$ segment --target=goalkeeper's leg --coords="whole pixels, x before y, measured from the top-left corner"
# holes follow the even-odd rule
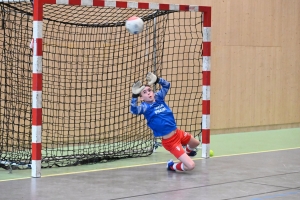
[[[181,162],[174,163],[172,160],[168,161],[167,165],[167,169],[173,171],[189,171],[194,169],[195,165],[194,161],[187,155],[182,147],[182,145],[179,145],[169,151]]]
[[[166,150],[170,151],[180,162],[175,164],[172,160],[168,161],[167,168],[168,170],[177,171],[189,171],[194,169],[195,165],[194,161],[189,157],[189,155],[192,151],[191,152],[191,148],[195,148],[201,143],[193,137],[190,134],[179,129],[177,129],[175,134],[171,137],[167,139],[162,139],[162,144]],[[188,150],[189,154],[186,153],[182,146],[183,145],[187,145]]]
[[[200,141],[196,139],[192,136],[191,135],[190,139],[187,144],[185,143],[187,142],[183,142],[183,145],[186,145],[186,151],[187,155],[190,156],[196,156],[197,152],[196,149],[197,147],[200,143]]]

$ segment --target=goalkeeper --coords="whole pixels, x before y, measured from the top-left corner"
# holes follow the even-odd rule
[[[132,87],[132,97],[130,110],[132,114],[140,115],[143,114],[147,120],[147,124],[152,130],[155,137],[162,137],[162,143],[163,147],[175,156],[180,162],[178,163],[174,163],[173,160],[169,160],[167,164],[167,169],[173,171],[186,171],[193,170],[195,166],[194,161],[188,156],[195,156],[197,152],[193,150],[201,143],[194,138],[191,134],[177,128],[176,122],[172,111],[169,107],[165,102],[164,99],[167,93],[170,88],[170,83],[162,78],[157,77],[157,76],[150,72],[146,75],[146,80],[148,81],[148,85],[142,85],[141,80],[134,83]],[[157,83],[163,87],[157,92],[155,94],[150,86]],[[138,104],[138,96],[142,102],[139,106]],[[182,145],[186,146],[186,150],[183,149]]]

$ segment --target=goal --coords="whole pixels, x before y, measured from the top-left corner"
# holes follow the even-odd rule
[[[137,80],[145,80],[145,75],[150,71],[171,82],[171,88],[165,100],[173,110],[179,128],[191,133],[202,141],[202,157],[209,158],[210,118],[210,58],[211,8],[202,6],[116,1],[90,0],[35,0],[34,4],[28,0],[8,0],[0,3],[1,8],[2,24],[0,32],[1,51],[0,62],[1,83],[0,116],[0,167],[32,168],[32,177],[41,177],[41,167],[69,166],[108,161],[123,158],[147,156],[151,155],[155,147],[155,140],[143,117],[130,114],[131,85]],[[125,28],[125,20],[132,16],[138,16],[144,20],[144,31],[136,35],[129,34]]]

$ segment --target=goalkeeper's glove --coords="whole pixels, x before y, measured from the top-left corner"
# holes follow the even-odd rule
[[[132,94],[133,92],[132,97],[134,98],[138,98],[140,93],[141,93],[141,91],[145,88],[144,84],[143,86],[141,81],[138,81],[134,83],[132,87]]]
[[[154,84],[158,83],[160,78],[156,76],[156,75],[151,72],[148,72],[147,76],[146,77],[147,82],[148,80],[148,85],[150,85],[150,86]]]

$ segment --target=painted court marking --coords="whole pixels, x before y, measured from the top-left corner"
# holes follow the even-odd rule
[[[137,167],[155,165],[160,164],[164,164],[167,162],[156,162],[158,163],[153,163],[134,165],[126,166],[109,168],[101,169],[87,170],[75,172],[72,172],[64,173],[57,174],[45,175],[41,177],[43,178],[57,176],[69,175],[76,174],[94,172],[104,171],[120,169]],[[214,156],[209,159],[211,159],[223,157],[236,156],[253,154],[264,153],[272,152],[289,150],[300,149],[300,147],[297,147],[293,148],[281,149],[264,151],[254,152],[244,153],[236,154],[224,155],[218,156]],[[19,180],[30,179],[33,177],[24,177],[22,178],[16,178],[12,179],[0,180],[0,182],[10,181]],[[192,160],[201,160],[206,158],[195,158]],[[254,198],[253,200],[255,200]]]
[[[288,197],[297,196],[299,195],[300,197],[300,192],[298,189],[297,191],[293,191],[281,193],[276,194],[268,195],[265,196],[252,198],[251,200],[263,200],[270,199],[274,199],[278,197]]]

